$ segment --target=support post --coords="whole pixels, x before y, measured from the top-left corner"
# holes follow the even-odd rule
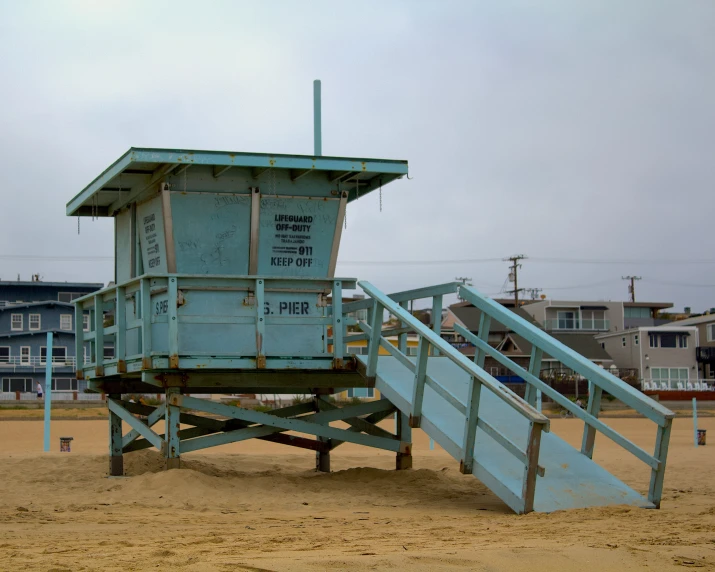
[[[698,448],[698,439],[697,430],[698,426],[697,415],[697,407],[696,398],[692,398],[693,419],[694,441],[694,446]]]
[[[594,417],[598,418],[601,406],[602,394],[602,388],[589,380],[589,395],[587,408],[587,412]],[[596,429],[589,424],[585,424],[582,442],[581,453],[592,459],[595,442]]]
[[[44,451],[49,453],[51,446],[50,447],[51,430],[51,408],[52,390],[51,386],[52,376],[53,332],[47,332],[46,351],[45,386],[44,397],[45,395],[44,414]]]
[[[533,345],[531,353],[528,371],[533,375],[538,378],[540,372],[543,354],[543,351],[535,345]],[[526,384],[525,395],[525,401],[535,408],[537,399],[536,388],[525,379]]]
[[[180,407],[172,404],[172,396],[181,393],[178,387],[168,387],[166,390],[165,400],[166,406],[166,427],[165,431],[166,439],[165,451],[166,465],[167,470],[180,468],[180,440],[179,436],[180,426]]]
[[[399,351],[406,355],[407,355],[407,333],[398,334],[398,347]],[[400,302],[400,306],[406,311],[408,311],[408,301],[404,301]],[[403,322],[400,322],[400,328],[403,328],[407,325]]]
[[[473,452],[475,444],[479,410],[481,388],[482,384],[476,377],[470,377],[464,429],[463,448],[461,453],[460,470],[463,474],[472,474],[473,468]],[[488,343],[488,337],[491,325],[491,317],[482,311],[480,319],[478,338]],[[478,367],[483,369],[485,364],[486,354],[482,349],[476,347],[475,351],[474,362]]]
[[[366,372],[366,378],[375,379],[376,374],[380,343],[384,307],[379,302],[375,301],[373,307],[370,323],[371,330],[368,348],[368,356]]]
[[[663,426],[658,426],[657,428],[655,448],[653,456],[660,461],[659,469],[652,469],[648,496],[648,500],[654,504],[655,508],[660,508],[663,484],[669,443],[672,424],[672,419],[668,418]]]
[[[441,333],[441,322],[442,320],[441,315],[443,299],[443,295],[436,295],[433,297],[432,308],[432,329],[434,333],[439,337]],[[432,347],[432,356],[439,356],[439,352],[436,347]]]
[[[415,428],[420,427],[421,421],[422,406],[425,386],[429,353],[431,344],[424,338],[420,336],[418,343],[417,354],[417,358],[413,388],[412,405],[412,410],[409,419],[409,426]]]
[[[257,279],[255,288],[256,308],[256,331],[255,335],[256,339],[256,369],[265,369],[266,365],[266,360],[263,346],[265,331],[265,322],[264,318],[265,312],[264,284],[262,279]]]
[[[109,476],[123,476],[123,450],[122,419],[109,408]],[[107,397],[114,400],[121,400],[121,394],[111,394]]]
[[[84,315],[82,303],[76,303],[75,308],[75,362],[76,378],[79,380],[84,378],[83,370],[84,366]]]
[[[341,369],[343,365],[344,350],[343,333],[344,326],[342,320],[342,285],[341,281],[337,280],[333,283],[332,299],[333,325],[333,350],[334,368]]]
[[[400,411],[399,410],[395,412],[396,430],[396,436],[400,441],[410,443],[412,442],[412,437],[411,428],[409,424],[409,417]],[[404,453],[400,452],[396,453],[396,470],[400,470],[411,469],[413,465],[413,460],[410,447],[409,451]]]
[[[142,369],[144,370],[152,368],[152,360],[151,356],[152,344],[152,322],[150,281],[147,277],[140,280],[141,322],[142,320],[141,335]]]
[[[104,323],[103,300],[102,295],[94,295],[94,328],[95,332],[94,345],[95,354],[94,358],[95,364],[95,376],[100,377],[104,376],[104,369],[103,365],[104,359]]]
[[[117,361],[117,373],[126,373],[126,296],[124,287],[121,286],[116,288],[115,323],[116,329],[115,338],[115,358]]]
[[[538,465],[541,435],[543,426],[532,421],[530,425],[528,441],[526,453],[526,464],[524,468],[523,485],[522,484],[523,513],[528,513],[533,511],[533,507],[536,485],[536,480],[538,472]]]
[[[168,324],[168,340],[169,362],[169,368],[174,369],[179,369],[179,345],[178,322],[178,284],[176,275],[168,277],[168,286],[167,290],[168,300],[168,310],[167,314]]]
[[[330,462],[330,439],[322,437],[317,437],[317,441],[328,444],[325,451],[316,451],[316,471],[320,472],[331,473]],[[320,397],[316,394],[313,398],[314,411],[320,412],[320,402],[319,404]]]

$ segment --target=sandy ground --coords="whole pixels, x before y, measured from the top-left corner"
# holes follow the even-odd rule
[[[691,419],[677,419],[672,438],[661,511],[615,507],[515,516],[475,478],[459,474],[457,463],[441,449],[430,450],[428,438],[418,430],[414,435],[414,470],[395,472],[394,455],[344,444],[332,456],[333,474],[314,473],[314,454],[258,440],[185,455],[183,470],[163,471],[157,452],[143,451],[125,456],[126,478],[106,478],[107,421],[64,420],[53,423],[52,447],[57,450],[60,435],[74,436],[72,453],[42,453],[42,422],[34,421],[0,420],[0,570],[151,570],[161,569],[259,571],[330,570],[470,570],[491,571],[576,570],[679,570],[686,566],[715,570],[715,445],[693,448]],[[646,492],[649,474],[644,465],[601,436],[597,438],[595,459],[639,491]],[[644,420],[611,419],[607,422],[639,444],[652,451],[656,425]],[[582,425],[578,420],[552,420],[552,430],[573,444],[580,443]],[[715,418],[706,418],[700,424],[715,440]]]

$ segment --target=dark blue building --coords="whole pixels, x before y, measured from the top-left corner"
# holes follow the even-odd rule
[[[37,382],[45,387],[46,344],[48,332],[53,332],[53,347],[52,354],[53,372],[52,389],[59,391],[82,391],[84,386],[80,387],[76,378],[76,371],[73,300],[102,288],[102,283],[89,283],[0,281],[0,393],[35,393]],[[85,330],[89,326],[86,315]]]

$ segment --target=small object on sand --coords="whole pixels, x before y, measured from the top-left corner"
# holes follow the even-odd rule
[[[73,437],[60,437],[60,452],[71,452],[71,442],[73,439]]]
[[[25,507],[20,506],[19,508],[18,506],[16,510],[19,512],[30,512],[28,511],[30,510]]]

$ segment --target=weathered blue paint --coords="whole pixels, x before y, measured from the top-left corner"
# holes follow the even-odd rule
[[[52,390],[51,386],[52,374],[52,359],[46,359],[45,382],[45,391],[44,396],[45,400],[44,417],[44,452],[50,452],[51,425],[51,410]],[[47,356],[52,356],[53,338],[52,332],[48,332],[46,340]]]

